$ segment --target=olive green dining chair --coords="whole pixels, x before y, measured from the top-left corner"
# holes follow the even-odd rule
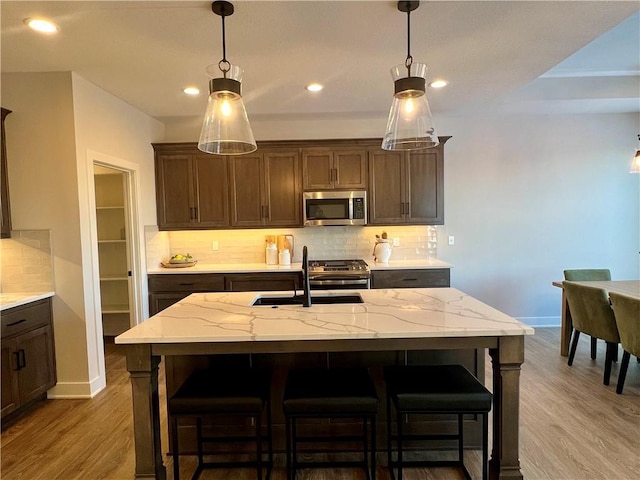
[[[606,343],[605,365],[603,383],[609,385],[610,376],[612,363],[617,351],[617,346],[620,340],[615,317],[605,290],[597,287],[581,285],[573,282],[564,281],[563,286],[572,316],[574,329],[572,335],[572,340],[568,362],[569,367],[573,364],[580,334],[584,333],[594,338],[603,339]]]
[[[568,269],[564,271],[564,280],[571,281],[607,281],[611,280],[611,274],[609,269]],[[593,337],[591,339],[591,358],[595,360],[596,359],[597,345],[597,339]]]
[[[609,295],[614,313],[616,322],[620,337],[620,342],[624,351],[618,377],[616,393],[621,394],[623,390],[626,375],[631,354],[640,359],[640,299],[631,297],[610,291]]]

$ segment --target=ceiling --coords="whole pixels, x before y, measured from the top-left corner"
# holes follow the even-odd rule
[[[637,0],[627,1],[458,1],[424,2],[411,16],[411,52],[415,60],[429,64],[429,79],[445,78],[451,85],[428,93],[433,112],[456,115],[481,108],[542,113],[610,112],[640,112],[640,7]],[[211,1],[50,1],[40,2],[3,0],[0,4],[1,24],[1,72],[75,71],[84,78],[155,118],[203,115],[206,104],[206,93],[193,98],[182,93],[182,88],[192,84],[207,92],[206,67],[221,60],[221,20],[211,12]],[[406,54],[406,15],[398,11],[394,1],[235,1],[235,14],[226,19],[228,60],[244,69],[243,92],[249,116],[346,115],[387,113],[393,88],[389,68],[404,61]],[[61,31],[55,35],[39,35],[24,26],[24,17],[45,16],[57,23]],[[303,87],[313,81],[324,83],[325,89],[320,94],[310,94]]]

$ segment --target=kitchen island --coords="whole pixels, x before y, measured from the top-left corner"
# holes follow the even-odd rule
[[[493,410],[493,445],[490,466],[491,479],[521,479],[518,448],[519,388],[520,365],[524,362],[524,336],[534,334],[533,329],[456,289],[455,288],[422,289],[358,290],[364,303],[317,305],[307,308],[297,305],[273,307],[251,305],[256,298],[292,294],[288,292],[197,293],[191,295],[116,338],[116,343],[127,345],[127,364],[132,384],[137,478],[167,478],[161,452],[158,383],[158,368],[161,356],[254,353],[331,352],[466,349],[473,348],[488,349],[492,360],[494,401]],[[346,292],[314,291],[314,295],[340,295]]]

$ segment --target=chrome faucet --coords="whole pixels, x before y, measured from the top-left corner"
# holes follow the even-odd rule
[[[309,307],[312,305],[311,301],[310,286],[309,275],[308,252],[306,244],[303,248],[302,266],[303,274],[303,307]]]

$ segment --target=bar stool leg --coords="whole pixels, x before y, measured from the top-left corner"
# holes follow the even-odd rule
[[[464,466],[464,456],[463,433],[463,415],[458,413],[458,447],[459,461],[462,466]]]
[[[292,480],[292,476],[291,453],[291,421],[288,415],[287,417],[286,415],[285,420],[286,426],[285,424],[286,448],[286,463],[287,479]]]
[[[402,480],[403,476],[403,463],[402,465],[403,457],[403,444],[402,421],[402,416],[400,411],[396,410],[397,428],[397,451],[398,476],[398,480]]]
[[[371,425],[371,470],[372,474],[371,475],[372,480],[375,480],[376,476],[376,420],[375,416],[370,417]]]
[[[270,400],[267,400],[266,406],[267,410],[268,426],[267,424],[268,444],[268,461],[269,463],[267,473],[267,480],[270,480],[271,471],[273,467],[273,455],[272,432],[272,420]]]
[[[174,480],[179,480],[179,458],[178,435],[178,419],[176,415],[173,415],[171,420],[172,424],[172,433],[173,455],[173,466]]]
[[[369,457],[368,446],[368,430],[367,425],[368,419],[364,416],[362,421],[363,433],[363,468],[365,472],[367,480],[370,480],[370,474],[368,458]]]
[[[387,462],[388,468],[393,480],[394,476],[392,465],[392,450],[393,446],[392,439],[392,428],[391,405],[391,398],[387,393],[386,402],[387,426]]]
[[[255,415],[256,442],[257,480],[262,480],[262,440],[261,415]]]
[[[488,480],[488,416],[487,412],[482,414],[483,430],[483,442],[482,447],[483,451],[482,466],[482,480]]]

